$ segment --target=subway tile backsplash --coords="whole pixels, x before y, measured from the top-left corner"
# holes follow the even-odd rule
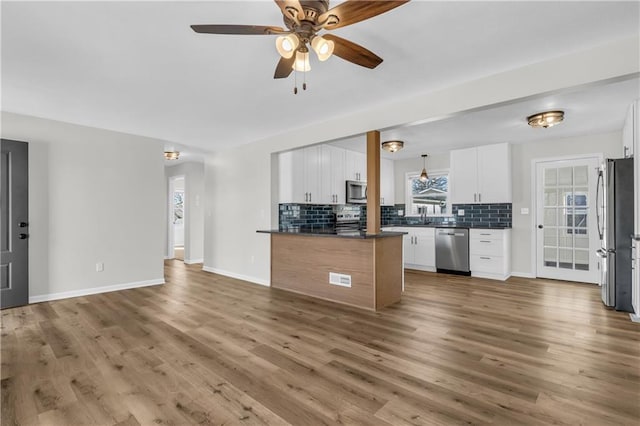
[[[428,222],[435,224],[466,226],[479,226],[508,228],[512,227],[512,203],[502,203],[498,204],[452,204],[452,217],[427,217]],[[279,228],[306,227],[330,227],[335,226],[334,205],[284,204],[279,204]],[[394,225],[399,226],[419,222],[419,218],[401,216],[397,215],[399,210],[406,211],[404,203],[393,206],[381,206],[381,218],[382,226]],[[360,209],[361,213],[360,226],[363,230],[366,226],[366,206],[362,205]],[[464,216],[458,216],[458,210],[464,210]]]
[[[500,203],[498,204],[456,204],[452,205],[452,211],[456,224],[462,226],[475,226],[502,227],[511,228],[512,224],[512,203]],[[458,210],[464,210],[464,216],[458,216]]]

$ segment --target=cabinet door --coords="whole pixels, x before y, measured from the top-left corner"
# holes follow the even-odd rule
[[[434,228],[427,228],[415,231],[415,239],[414,264],[426,267],[435,268],[435,241]]]
[[[411,228],[405,228],[397,227],[393,229],[399,232],[408,232],[408,234],[403,235],[403,252],[404,264],[412,264],[414,260],[414,251],[413,236]]]
[[[478,203],[508,203],[512,202],[511,187],[511,164],[510,145],[507,143],[483,146],[477,148],[478,192],[477,199]]]
[[[345,176],[347,180],[351,180],[366,181],[366,155],[358,152],[346,150],[346,159]]]
[[[449,179],[450,185],[450,195],[452,204],[468,204],[477,203],[477,170],[478,166],[477,161],[477,148],[468,148],[470,149],[454,150],[450,152],[450,175]]]
[[[394,198],[395,189],[394,174],[394,164],[393,160],[387,159],[380,159],[381,195],[381,205],[393,206],[395,201]]]
[[[346,196],[345,191],[346,187],[345,182],[346,181],[345,174],[345,150],[341,148],[331,147],[330,154],[330,171],[329,169],[331,184],[331,192],[334,196],[333,204],[346,204]]]
[[[279,154],[279,203],[303,203],[307,201],[306,193],[305,156],[303,150],[296,150]]]
[[[321,168],[320,164],[321,158],[321,146],[311,146],[303,149],[304,189],[303,200],[306,194],[306,202],[316,204],[322,204],[321,189]]]

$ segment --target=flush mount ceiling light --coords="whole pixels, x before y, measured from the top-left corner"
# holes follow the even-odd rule
[[[178,151],[165,151],[164,154],[165,159],[168,160],[176,160],[179,158],[180,152]]]
[[[403,148],[404,144],[404,142],[399,140],[390,140],[382,143],[382,149],[391,153],[397,152],[398,151]]]
[[[426,182],[428,179],[428,175],[426,169],[426,157],[428,157],[427,153],[422,155],[423,161],[423,168],[419,178],[422,182]]]
[[[546,128],[551,127],[563,121],[564,117],[564,111],[556,110],[558,111],[550,111],[538,113],[527,117],[528,123],[531,126],[537,128]]]

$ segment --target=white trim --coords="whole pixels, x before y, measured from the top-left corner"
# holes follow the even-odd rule
[[[43,295],[31,296],[29,298],[29,304],[57,300],[103,293],[128,289],[164,284],[165,282],[164,278],[155,279],[121,284],[120,284],[90,288],[57,293],[52,293]]]
[[[515,277],[526,278],[534,279],[536,278],[535,274],[528,272],[513,272],[512,271],[511,276]]]
[[[199,258],[197,259],[185,259],[184,262],[186,264],[192,264],[203,263],[204,261],[204,259],[203,258]]]
[[[640,315],[638,315],[634,313],[630,313],[629,315],[632,322],[639,323],[640,323]]]
[[[168,256],[166,256],[165,255],[164,260],[169,260],[174,259]]]
[[[241,274],[237,274],[232,272],[223,270],[216,268],[205,266],[203,266],[202,271],[208,272],[217,274],[237,279],[264,286],[270,287],[270,283],[269,280],[266,280]]]

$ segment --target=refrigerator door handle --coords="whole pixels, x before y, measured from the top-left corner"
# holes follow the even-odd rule
[[[596,218],[598,235],[600,240],[604,239],[603,238],[603,229],[601,229],[600,223],[601,219],[599,202],[600,196],[600,186],[604,184],[603,179],[603,174],[602,170],[598,170],[598,177],[596,187]],[[604,187],[603,190],[604,193]]]

